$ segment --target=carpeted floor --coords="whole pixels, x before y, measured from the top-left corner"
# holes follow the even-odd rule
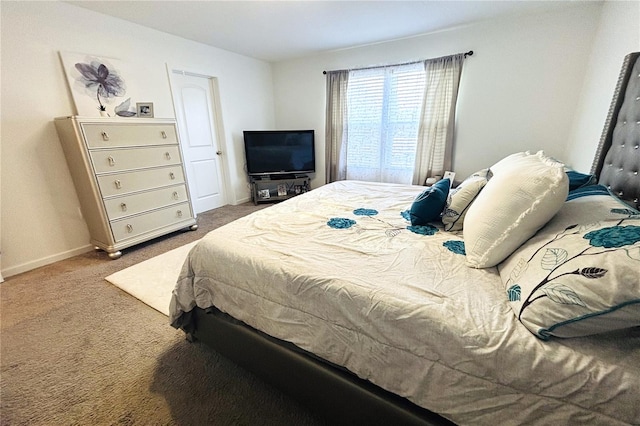
[[[102,252],[91,252],[6,279],[0,286],[1,319],[0,332],[1,375],[0,380],[0,425],[318,425],[325,424],[294,401],[203,345],[186,341],[183,333],[170,327],[165,316],[104,280],[110,274],[200,238],[210,230],[263,207],[247,203],[239,206],[227,206],[198,215],[199,230],[179,232],[123,251],[123,257],[112,261]]]

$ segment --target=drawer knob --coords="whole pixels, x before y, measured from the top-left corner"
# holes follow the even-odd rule
[[[171,156],[169,152],[167,152],[166,151],[165,156],[167,160],[171,160]]]
[[[122,211],[127,211],[127,205],[125,203],[122,203],[120,204]]]
[[[106,132],[102,131],[104,132],[101,132],[102,137],[104,141],[109,141],[109,136]]]
[[[115,186],[117,189],[121,189],[121,181],[117,180],[114,181]]]
[[[133,231],[133,226],[131,224],[127,224],[126,227],[128,233],[132,233]]]
[[[115,159],[111,156],[109,156],[107,160],[108,160],[109,166],[115,166]]]
[[[170,179],[174,180],[175,178],[175,174],[172,172],[170,172],[169,175]]]
[[[177,215],[178,217],[182,217],[182,215],[183,215],[181,210],[177,210]]]
[[[179,199],[179,195],[177,191],[174,191],[173,194],[173,199],[177,200]]]
[[[163,139],[167,139],[167,135],[165,131],[161,131],[161,135]]]

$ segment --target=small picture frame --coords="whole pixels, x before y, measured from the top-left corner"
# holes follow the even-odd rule
[[[270,192],[268,189],[264,189],[262,190],[258,190],[258,197],[261,199],[266,199],[270,198]]]
[[[286,196],[287,194],[287,189],[286,184],[278,184],[278,196]]]
[[[136,104],[137,117],[149,118],[153,118],[154,116],[154,112],[153,103],[149,102],[140,102]]]

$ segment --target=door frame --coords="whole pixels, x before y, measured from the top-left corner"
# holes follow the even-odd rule
[[[209,74],[205,74],[188,70],[186,67],[173,66],[166,62],[167,75],[169,83],[174,116],[179,133],[182,133],[181,124],[177,118],[178,114],[175,99],[175,88],[172,77],[173,73],[203,78],[208,80],[212,95],[213,126],[218,143],[218,148],[223,154],[219,155],[222,181],[220,185],[224,205],[231,204],[236,205],[236,199],[235,195],[231,189],[230,180],[228,147],[226,139],[223,121],[219,87],[217,77]],[[184,152],[184,145],[180,143],[181,154],[186,158]]]

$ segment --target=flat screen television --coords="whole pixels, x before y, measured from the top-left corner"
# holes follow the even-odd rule
[[[290,175],[309,173],[315,173],[314,130],[278,130],[274,131],[244,131],[244,140],[246,160],[248,174],[252,176],[267,175],[275,178]]]

